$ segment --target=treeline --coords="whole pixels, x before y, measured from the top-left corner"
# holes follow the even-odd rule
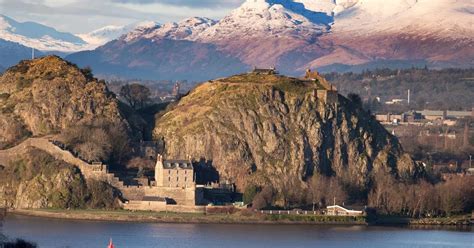
[[[434,184],[425,180],[421,180],[415,183],[405,183],[397,181],[391,176],[385,173],[379,173],[375,178],[374,186],[368,197],[368,205],[376,209],[381,213],[386,214],[399,214],[412,217],[420,217],[449,216],[455,214],[465,213],[474,209],[474,177],[470,176],[462,176],[454,175],[444,181]]]
[[[89,163],[96,162],[104,162],[110,164],[122,164],[128,157],[132,149],[130,146],[130,135],[124,123],[115,123],[102,119],[82,121],[76,125],[63,130],[58,138],[59,144],[62,148],[70,151],[76,156]]]
[[[350,93],[355,93],[361,96],[372,111],[382,111],[391,110],[398,107],[400,111],[406,111],[412,109],[439,109],[462,110],[470,110],[474,105],[474,98],[471,96],[474,91],[474,69],[449,69],[437,70],[412,68],[399,70],[381,69],[359,73],[348,72],[343,74],[335,73],[325,74],[326,79],[335,85],[342,94],[347,95]],[[376,99],[379,97],[382,103],[395,98],[407,99],[407,91],[411,90],[411,102],[410,106],[390,106],[377,103]]]
[[[447,216],[469,212],[474,208],[474,177],[454,175],[450,178],[436,182],[430,182],[424,179],[409,182],[398,179],[387,171],[374,171],[371,176],[370,189],[361,195],[354,195],[355,190],[341,179],[317,174],[305,182],[298,179],[291,180],[284,180],[281,185],[275,186],[270,184],[260,187],[252,185],[246,188],[243,197],[245,203],[252,203],[253,208],[259,209],[272,208],[282,208],[286,209],[297,208],[312,210],[323,209],[327,206],[335,204],[344,205],[349,205],[353,204],[367,206],[374,209],[379,213],[384,214],[401,215],[413,217],[430,217]],[[278,203],[278,199],[284,200]],[[305,190],[297,190],[302,188]]]

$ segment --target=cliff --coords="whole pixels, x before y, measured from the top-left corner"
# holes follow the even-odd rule
[[[48,56],[39,59],[22,61],[17,65],[7,70],[0,78],[0,123],[4,128],[0,129],[0,149],[9,145],[30,134],[35,136],[56,133],[79,122],[100,118],[113,122],[119,122],[123,120],[119,107],[118,100],[107,89],[105,82],[96,80],[88,70],[81,70],[76,66],[55,56]]]
[[[0,207],[17,208],[21,209],[30,208],[83,208],[87,207],[94,208],[113,208],[118,206],[117,194],[111,186],[105,183],[92,180],[86,181],[78,168],[63,161],[57,160],[50,155],[40,150],[33,148],[28,148],[25,152],[12,161],[10,165],[5,167],[0,165]]]
[[[344,97],[339,95],[337,103],[326,103],[315,94],[315,90],[322,88],[318,81],[307,81],[276,75],[243,74],[233,77],[206,82],[194,89],[167,112],[157,117],[154,132],[154,138],[164,140],[166,158],[171,159],[191,158],[195,160],[205,160],[212,164],[219,173],[221,181],[227,179],[235,183],[241,192],[249,185],[271,185],[281,193],[283,185],[293,178],[297,178],[301,183],[299,187],[304,188],[308,180],[315,174],[334,176],[346,184],[361,191],[366,191],[370,187],[372,171],[379,168],[390,172],[399,179],[412,179],[418,176],[421,170],[403,150],[396,138],[390,134],[370,115]]]

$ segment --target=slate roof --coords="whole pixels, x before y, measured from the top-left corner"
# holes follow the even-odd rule
[[[193,168],[193,166],[191,162],[187,160],[167,160],[163,162],[163,168],[168,169],[175,169],[179,167],[179,168],[183,169],[187,169],[192,170]]]

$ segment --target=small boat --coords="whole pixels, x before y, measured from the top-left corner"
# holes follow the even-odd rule
[[[109,244],[107,248],[115,248],[113,244],[112,238],[110,238]]]

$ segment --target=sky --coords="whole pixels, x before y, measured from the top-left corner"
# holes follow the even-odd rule
[[[239,6],[245,0],[0,0],[0,13],[21,22],[28,21],[32,21],[56,28],[57,30],[79,34],[89,32],[107,25],[125,25],[135,23],[141,21],[155,21],[161,23],[172,21],[178,21],[188,17],[198,16],[218,19],[226,15],[233,9]]]

